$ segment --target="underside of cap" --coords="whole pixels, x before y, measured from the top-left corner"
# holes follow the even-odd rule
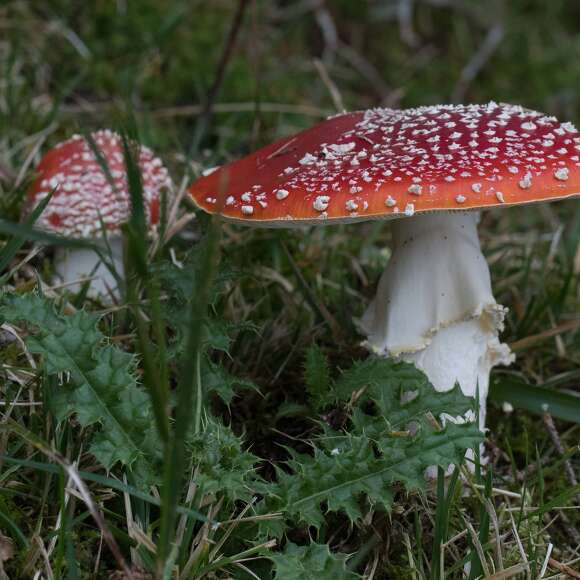
[[[247,225],[282,227],[405,217],[419,214],[501,207],[576,197],[580,191],[580,135],[572,125],[518,106],[490,103],[485,105],[447,105],[404,110],[378,109],[335,116],[305,131],[274,143],[242,159],[219,168],[195,182],[190,190],[195,203],[207,213],[219,214],[226,220]]]

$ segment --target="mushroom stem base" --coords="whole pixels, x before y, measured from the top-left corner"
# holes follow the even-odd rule
[[[436,390],[448,391],[458,382],[466,395],[474,396],[479,391],[480,412],[479,423],[482,430],[485,426],[485,409],[491,368],[499,364],[509,365],[514,359],[507,346],[500,343],[498,336],[502,329],[506,309],[496,303],[492,293],[489,269],[480,248],[477,232],[477,215],[473,213],[450,213],[397,220],[393,227],[394,247],[391,259],[379,283],[377,295],[361,320],[361,326],[368,338],[366,345],[376,353],[411,362],[426,373]]]
[[[86,278],[91,277],[88,293],[90,297],[108,301],[119,298],[120,292],[116,278],[106,265],[102,262],[100,256],[91,249],[79,248],[57,247],[55,251],[54,264],[57,274],[72,292],[79,292]],[[111,263],[118,275],[122,278],[124,277],[123,255],[123,245],[122,238],[116,236],[108,239],[109,246],[111,251]],[[101,246],[106,257],[109,253],[104,242],[100,241],[95,244]]]

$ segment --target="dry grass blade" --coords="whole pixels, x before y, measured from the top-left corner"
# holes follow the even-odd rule
[[[549,560],[554,546],[551,542],[548,546],[545,558],[539,575],[539,579],[545,578],[544,577],[548,566]]]
[[[230,524],[220,539],[215,545],[213,549],[209,555],[209,561],[211,562],[215,560],[218,556],[219,551],[233,532],[245,514],[249,511],[253,504],[248,503],[242,510],[236,520]]]
[[[253,578],[257,580],[261,580],[259,576],[258,576],[252,571],[241,563],[238,562],[234,564],[241,569],[247,574]]]
[[[0,425],[0,430],[4,430],[16,433],[37,449],[51,460],[60,465],[65,471],[68,477],[77,489],[80,497],[87,507],[100,530],[104,539],[112,553],[120,569],[126,574],[127,578],[132,578],[132,573],[126,562],[114,537],[109,529],[101,512],[93,500],[90,492],[76,469],[65,457],[11,419],[4,417]]]
[[[338,88],[331,78],[323,62],[318,59],[314,59],[313,63],[316,69],[328,91],[332,99],[335,108],[338,113],[346,111],[342,97]]]
[[[10,580],[4,569],[4,562],[5,562],[13,558],[15,553],[13,541],[8,537],[0,533],[0,580]]]
[[[57,123],[53,123],[42,131],[38,133],[38,138],[20,169],[15,181],[15,187],[21,186],[28,172],[33,161],[38,154],[48,136],[57,129]]]
[[[561,457],[565,456],[566,452],[563,445],[555,425],[552,416],[548,413],[543,414],[543,421],[549,434],[554,446]],[[570,485],[574,487],[578,485],[576,476],[570,460],[566,457],[564,464],[566,476]],[[580,505],[580,494],[576,498],[577,505]]]
[[[503,580],[517,576],[528,569],[528,565],[524,563],[520,563],[492,575],[485,576],[483,580]]]
[[[249,4],[249,0],[239,0],[237,8],[233,18],[223,51],[218,62],[213,82],[208,92],[203,109],[199,116],[190,150],[193,156],[197,154],[202,139],[209,126],[212,117],[214,104],[223,82],[226,69],[233,55],[233,52],[241,29],[245,14]]]
[[[497,570],[502,571],[504,567],[502,552],[501,538],[500,535],[500,526],[495,508],[493,504],[489,498],[485,498],[485,506],[488,513],[493,524],[493,528],[495,539],[495,543],[494,547],[495,551],[496,566]]]
[[[213,530],[213,526],[209,523],[221,509],[222,501],[221,499],[216,506],[210,505],[208,512],[208,521],[202,526],[192,544],[192,549],[188,560],[180,576],[182,578],[190,578],[194,567],[199,559],[208,549],[209,545],[213,543],[209,538],[210,534]]]
[[[410,541],[410,539],[407,533],[403,533],[403,542],[405,546],[408,560],[411,570],[413,570],[412,575],[413,580],[417,580],[416,566]],[[440,561],[443,562],[443,556]],[[442,548],[443,551],[443,545]]]
[[[522,564],[525,565],[526,578],[530,578],[530,568],[526,553],[524,548],[512,514],[510,510],[509,514],[511,522],[512,530],[520,555],[523,561]]]
[[[480,46],[471,59],[463,69],[452,95],[452,101],[456,103],[462,102],[470,86],[477,76],[484,68],[500,45],[505,33],[504,27],[500,22],[491,27]]]
[[[483,548],[480,541],[479,537],[472,524],[466,519],[465,524],[469,533],[471,537],[472,543],[477,553],[480,562],[484,572],[485,576],[490,576],[490,572]]]
[[[185,505],[190,505],[194,498],[197,490],[197,486],[196,481],[198,477],[198,471],[197,469],[192,472],[189,483],[185,499]],[[177,527],[176,536],[176,541],[177,545],[181,545],[183,541],[187,523],[187,518],[184,514],[180,519]]]
[[[529,336],[514,342],[510,343],[510,347],[514,352],[523,351],[552,337],[568,332],[573,331],[580,328],[580,318],[577,318],[561,324],[553,328],[534,335]]]
[[[331,110],[307,104],[280,103],[274,102],[261,102],[260,111],[264,113],[279,114],[285,114],[318,118],[325,118],[332,114]],[[86,102],[81,105],[65,104],[61,109],[62,113],[73,115],[86,114],[90,115],[111,113],[116,107],[115,103],[106,101],[99,102]],[[164,107],[148,111],[149,115],[160,119],[176,117],[192,117],[200,114],[205,108],[200,105],[184,105],[178,106]],[[241,102],[237,103],[216,103],[213,108],[213,112],[217,114],[248,113],[253,114],[256,110],[256,104],[252,102]],[[139,112],[138,106],[134,111]]]
[[[43,562],[47,580],[55,580],[54,574],[51,567],[50,558],[42,540],[39,536],[35,536],[34,540],[38,548],[40,556],[42,557]],[[35,577],[39,575],[37,571]]]

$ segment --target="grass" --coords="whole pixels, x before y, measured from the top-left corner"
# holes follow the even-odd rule
[[[76,412],[63,419],[54,407],[57,395],[76,385],[65,373],[49,373],[28,342],[39,331],[30,323],[3,321],[0,337],[0,382],[2,390],[0,501],[0,576],[60,578],[153,577],[207,578],[292,578],[338,578],[355,572],[367,578],[567,577],[578,572],[580,559],[578,476],[580,344],[580,207],[577,201],[484,214],[479,233],[491,268],[497,301],[511,308],[504,337],[519,356],[511,368],[494,370],[487,447],[490,461],[485,476],[440,481],[425,492],[394,486],[390,511],[371,501],[360,500],[361,518],[329,511],[320,527],[292,524],[281,537],[275,533],[285,516],[259,506],[293,452],[308,456],[326,444],[321,428],[345,423],[340,406],[329,411],[312,385],[335,384],[354,361],[367,358],[352,320],[361,314],[388,259],[389,229],[376,223],[291,231],[256,230],[210,224],[205,216],[181,218],[193,209],[185,196],[176,215],[169,206],[163,231],[177,233],[146,246],[138,211],[127,227],[129,279],[124,300],[111,307],[53,286],[50,248],[33,245],[50,237],[17,224],[26,190],[42,152],[63,138],[103,127],[127,128],[164,158],[176,183],[184,185],[204,168],[225,162],[335,112],[338,94],[348,109],[385,105],[402,107],[456,100],[518,102],[576,122],[580,121],[578,6],[561,0],[478,3],[413,3],[410,21],[390,3],[338,1],[321,3],[250,1],[222,77],[218,71],[238,2],[154,0],[87,3],[82,11],[65,1],[12,0],[0,7],[0,250],[4,291],[23,296],[35,289],[57,303],[64,316],[80,311],[99,316],[98,329],[119,351],[139,355],[126,367],[153,400],[149,437],[143,440],[159,478],[145,488],[137,459],[105,468],[92,451],[100,424],[84,423]],[[133,172],[133,207],[139,207],[139,177]],[[211,91],[217,93],[212,115],[204,114]],[[316,379],[308,383],[306,358]]]

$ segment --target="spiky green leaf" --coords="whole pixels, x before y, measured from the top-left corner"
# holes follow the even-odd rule
[[[270,555],[270,559],[274,562],[275,580],[319,580],[323,579],[344,580],[354,580],[362,577],[346,568],[347,555],[330,552],[328,545],[312,543],[307,546],[299,546],[290,542],[282,553]]]
[[[135,357],[106,342],[105,337],[97,328],[98,319],[82,310],[68,316],[58,311],[50,300],[35,294],[9,295],[3,297],[0,308],[0,314],[10,322],[30,325],[33,331],[26,341],[30,352],[41,356],[46,373],[59,376],[61,385],[51,398],[50,405],[59,421],[73,413],[83,427],[94,426],[90,450],[106,469],[118,462],[131,467],[137,479],[145,484],[157,481],[157,466],[161,453],[149,399],[137,383],[134,373]]]
[[[424,488],[426,469],[431,466],[447,467],[460,462],[467,449],[476,447],[482,441],[482,434],[473,423],[455,424],[449,420],[442,430],[433,424],[431,414],[462,415],[474,407],[474,400],[463,395],[457,387],[448,393],[438,393],[429,383],[423,374],[411,365],[382,359],[370,359],[345,372],[337,384],[339,397],[350,400],[353,392],[358,391],[357,405],[352,414],[349,432],[337,432],[326,426],[322,435],[313,441],[313,455],[300,454],[290,449],[289,472],[279,468],[277,482],[264,491],[267,511],[282,511],[288,520],[319,527],[323,524],[325,511],[342,511],[353,522],[360,520],[369,504],[388,510],[392,504],[393,484],[401,483],[409,490]],[[268,525],[267,533],[278,535],[284,530],[279,524]],[[414,432],[400,431],[410,424]]]
[[[458,385],[448,392],[435,391],[425,374],[410,363],[372,357],[364,361],[356,363],[338,379],[335,389],[339,400],[348,401],[354,393],[359,393],[358,402],[371,400],[376,405],[378,414],[388,422],[393,430],[403,429],[409,422],[425,420],[427,410],[436,418],[444,413],[455,416],[462,416],[475,407],[474,399],[463,395]]]
[[[196,482],[199,488],[206,494],[219,494],[232,501],[240,500],[251,501],[253,494],[253,484],[258,478],[255,472],[255,466],[258,461],[257,457],[243,449],[242,440],[235,435],[232,430],[215,419],[209,417],[201,432],[191,437],[188,444],[191,453],[192,463],[196,471]]]
[[[206,396],[213,393],[220,397],[225,404],[230,404],[236,392],[236,389],[258,389],[251,381],[235,377],[226,371],[224,367],[211,361],[207,356],[202,359],[201,374],[201,381]]]

